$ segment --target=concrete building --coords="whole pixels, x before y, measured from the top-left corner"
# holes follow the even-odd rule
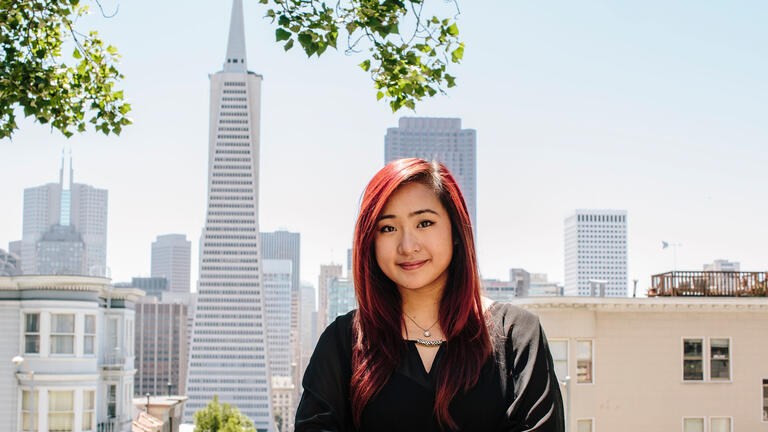
[[[317,326],[315,290],[311,284],[306,283],[302,283],[300,288],[299,323],[300,333],[299,337],[300,347],[299,380],[295,381],[298,385],[301,382],[305,370],[315,346],[318,337],[317,332]]]
[[[0,277],[0,357],[5,359],[0,365],[0,414],[4,430],[11,431],[31,430],[33,424],[41,431],[66,430],[77,432],[113,431],[126,432],[131,430],[131,401],[133,396],[134,364],[133,340],[135,302],[144,295],[139,289],[112,287],[107,278],[80,276],[32,276]]]
[[[188,310],[187,305],[180,303],[172,304],[160,303],[156,297],[147,297],[136,306],[135,350],[136,358],[135,363],[137,370],[134,387],[137,395],[186,395],[188,348]]]
[[[291,260],[285,260],[263,259],[262,264],[263,281],[265,297],[265,310],[267,345],[267,350],[269,362],[269,370],[272,377],[287,377],[293,381],[292,358],[293,348],[290,342],[291,336],[291,302],[292,264]]]
[[[210,75],[209,163],[206,220],[201,242],[198,294],[190,356],[185,422],[192,423],[195,411],[204,408],[215,393],[224,402],[237,405],[241,412],[250,418],[258,431],[274,431],[270,391],[264,311],[265,297],[262,288],[258,219],[260,102],[262,76],[247,70],[242,0],[234,0],[232,10],[226,57],[222,70]]]
[[[528,296],[530,288],[530,273],[522,268],[513,268],[509,270],[509,281],[515,286],[516,290],[516,295],[523,297]]]
[[[186,239],[186,235],[182,234],[168,234],[158,236],[155,242],[152,243],[151,252],[151,277],[156,278],[166,278],[168,282],[169,291],[180,292],[190,292],[191,242]]]
[[[20,275],[22,271],[21,257],[22,255],[22,243],[21,239],[16,241],[9,242],[8,247],[8,252],[11,254],[16,256],[17,268]]]
[[[568,430],[645,432],[650,430],[667,431],[706,432],[760,431],[768,427],[768,347],[765,341],[765,330],[768,326],[768,297],[683,297],[620,298],[578,297],[533,297],[517,299],[516,304],[538,315],[546,334],[560,383],[570,376],[570,385],[561,385],[568,421]]]
[[[340,278],[342,275],[342,266],[339,264],[335,264],[330,264],[320,266],[320,274],[318,278],[318,318],[317,331],[320,335],[331,321],[328,321],[329,313],[329,287],[330,281],[334,278]]]
[[[564,295],[569,296],[589,296],[591,291],[590,280],[605,281],[605,297],[626,297],[628,292],[627,267],[627,213],[623,210],[600,210],[578,209],[572,215],[565,219],[565,274]]]
[[[335,277],[328,280],[328,317],[327,322],[331,324],[337,317],[345,314],[357,307],[354,286],[354,281],[347,278]]]
[[[531,273],[530,278],[528,294],[527,296],[535,297],[550,296],[563,296],[563,287],[557,283],[548,281],[548,276],[544,273]]]
[[[55,225],[69,227],[80,236],[84,246],[84,270],[80,273],[95,276],[106,276],[106,241],[108,192],[103,189],[98,189],[86,184],[74,183],[71,156],[68,170],[65,170],[65,162],[62,156],[62,165],[58,182],[24,189],[23,232],[21,243],[21,256],[23,273],[28,275],[41,274],[38,259],[38,241]]]
[[[703,264],[703,271],[719,271],[717,272],[726,271],[740,271],[740,262],[733,262],[723,259],[718,259],[709,264]]]
[[[65,226],[57,224],[52,226],[41,236],[36,245],[37,274],[46,275],[86,275],[86,246],[80,234],[75,230],[74,226]]]
[[[385,164],[397,159],[414,157],[423,159],[428,161],[435,160],[442,162],[449,170],[457,181],[466,202],[474,231],[477,240],[477,138],[475,129],[462,129],[460,118],[401,117],[397,128],[388,128],[385,138]]]
[[[482,281],[484,289],[484,295],[495,301],[502,302],[512,302],[516,296],[517,284],[510,281],[503,281],[496,279],[485,279]]]
[[[20,261],[19,257],[13,253],[0,249],[0,276],[13,276],[21,274]]]
[[[290,377],[276,376],[272,378],[272,397],[274,412],[280,419],[280,425],[279,432],[291,432],[294,430],[295,414],[297,403],[295,399],[295,385]]]
[[[131,281],[130,286],[141,289],[145,292],[146,296],[152,296],[162,300],[163,295],[169,291],[169,280],[165,277],[134,277]]]

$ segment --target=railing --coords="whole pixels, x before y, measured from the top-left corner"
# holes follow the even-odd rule
[[[101,366],[112,367],[122,367],[125,363],[125,356],[118,354],[109,353],[102,356]]]
[[[119,430],[117,426],[117,421],[116,419],[112,419],[105,422],[98,423],[97,426],[97,432],[119,432]]]
[[[652,276],[652,288],[648,290],[648,296],[696,296],[707,297],[711,296],[726,297],[765,297],[768,290],[768,272],[707,271],[673,271]]]

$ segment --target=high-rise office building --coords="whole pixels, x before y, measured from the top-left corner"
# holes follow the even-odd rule
[[[21,274],[20,265],[20,261],[18,257],[13,253],[0,249],[0,276],[15,276]]]
[[[86,184],[73,183],[74,174],[70,157],[69,170],[65,169],[65,161],[63,157],[58,183],[51,183],[36,187],[26,188],[24,192],[23,233],[21,244],[21,257],[23,273],[29,275],[49,273],[51,266],[40,268],[38,256],[39,248],[38,243],[46,233],[56,241],[70,243],[66,245],[47,245],[43,250],[51,252],[59,248],[64,254],[68,248],[79,254],[79,248],[72,248],[74,237],[79,236],[83,244],[83,249],[82,264],[82,270],[78,269],[78,275],[106,276],[106,245],[108,192],[103,189],[98,189]],[[71,233],[66,240],[62,238],[64,232]],[[70,261],[62,256],[61,261]],[[54,228],[58,226],[72,228]]]
[[[628,292],[627,279],[627,212],[623,210],[600,210],[578,209],[572,215],[565,219],[565,275],[564,296],[590,296],[601,291],[596,286],[604,287],[604,295],[608,297],[626,297]]]
[[[161,301],[165,293],[169,292],[169,282],[167,278],[163,277],[133,277],[131,281],[130,286],[137,288],[142,289],[147,297],[152,296]]]
[[[56,224],[43,234],[37,242],[35,254],[37,262],[36,274],[47,275],[86,275],[86,248],[82,238],[73,226],[65,226]]]
[[[302,283],[300,287],[299,324],[300,332],[299,336],[300,348],[300,363],[299,368],[300,372],[299,376],[303,377],[304,371],[308,363],[315,346],[317,337],[316,300],[315,290],[312,284]]]
[[[460,118],[401,117],[399,121],[399,126],[395,128],[388,128],[385,138],[385,164],[400,158],[408,158],[412,157],[442,162],[451,172],[459,185],[467,205],[476,239],[477,223],[477,173],[476,150],[477,135],[475,129],[462,129]]]
[[[317,330],[318,334],[322,333],[330,322],[328,321],[329,311],[329,290],[330,281],[334,278],[338,278],[342,276],[342,266],[339,264],[320,265],[320,274],[318,278],[318,308],[317,312],[318,318]]]
[[[337,317],[345,314],[357,307],[355,292],[354,287],[354,282],[347,278],[335,277],[328,280],[328,323],[333,322]]]
[[[509,280],[515,288],[515,295],[519,297],[524,297],[528,296],[528,292],[530,288],[530,273],[522,268],[511,268],[509,271]]]
[[[237,405],[241,412],[250,418],[258,431],[274,431],[274,425],[267,358],[264,309],[265,302],[261,274],[258,220],[258,201],[260,102],[262,76],[247,70],[242,0],[233,0],[226,59],[222,70],[210,76],[209,166],[206,220],[201,243],[199,286],[189,365],[187,393],[189,398],[185,412],[185,422],[192,423],[196,411],[205,407],[215,393],[221,401]]]
[[[182,395],[186,394],[187,364],[187,329],[188,309],[187,305],[179,303],[174,304],[160,303],[156,297],[144,298],[136,305],[135,354],[135,365],[137,370],[134,379],[134,388],[137,395]]]
[[[155,242],[152,243],[151,252],[151,277],[167,278],[168,282],[168,290],[175,292],[190,292],[191,242],[186,239],[186,235],[182,234],[167,234],[158,236]]]
[[[265,312],[267,343],[267,350],[269,362],[269,369],[272,377],[280,376],[292,378],[292,345],[285,342],[290,340],[291,332],[291,299],[292,265],[291,260],[262,259],[263,284],[265,297]]]

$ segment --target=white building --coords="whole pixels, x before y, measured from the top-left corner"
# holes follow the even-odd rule
[[[399,127],[393,128],[388,128],[385,138],[385,163],[402,158],[420,158],[428,161],[435,160],[442,162],[449,170],[457,181],[466,202],[474,231],[477,240],[477,188],[476,133],[475,129],[461,129],[461,118],[401,117],[399,121]]]
[[[265,312],[269,366],[270,373],[273,378],[278,376],[292,378],[292,354],[293,348],[289,342],[291,338],[291,300],[292,264],[291,260],[284,260],[262,259],[262,266],[263,280],[265,299]]]
[[[144,293],[139,289],[112,287],[106,278],[79,276],[17,276],[0,278],[0,358],[0,415],[4,431],[29,431],[34,423],[40,431],[56,430],[78,432],[113,431],[117,432],[130,431],[134,373],[134,304]]]
[[[623,210],[600,210],[578,209],[572,215],[565,219],[565,275],[564,296],[590,296],[590,281],[605,281],[605,297],[626,297],[628,292],[627,267],[627,212]]]
[[[278,432],[290,432],[294,430],[295,414],[296,408],[295,393],[295,386],[290,377],[272,376],[272,391],[273,405],[275,412],[281,419],[281,427]]]
[[[106,276],[106,244],[108,192],[104,189],[98,189],[86,184],[74,183],[71,157],[68,171],[66,170],[63,157],[58,183],[51,183],[36,187],[26,188],[24,192],[23,231],[21,249],[22,273],[29,275],[39,274],[38,268],[37,251],[39,241],[54,225],[73,226],[84,242],[84,266],[86,274],[96,276]]]
[[[189,398],[185,410],[185,423],[193,423],[194,412],[205,407],[216,393],[222,403],[234,404],[253,421],[258,431],[275,431],[271,405],[264,310],[265,302],[261,274],[258,220],[258,185],[261,76],[247,70],[242,0],[234,0],[232,11],[226,58],[222,70],[210,75],[209,163],[206,220],[201,242],[200,266],[197,305],[191,347],[187,389]]]
[[[152,243],[151,252],[151,277],[165,277],[168,281],[168,290],[175,292],[190,292],[191,242],[186,239],[186,235],[182,234],[167,234],[158,236],[155,242]]]
[[[740,262],[733,262],[723,259],[718,259],[709,264],[703,264],[703,271],[740,271]]]

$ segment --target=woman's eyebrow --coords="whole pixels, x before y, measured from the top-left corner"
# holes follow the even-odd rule
[[[439,215],[437,212],[431,209],[420,209],[422,210],[417,210],[409,214],[409,217],[411,217],[425,213],[431,213],[435,215]],[[391,219],[396,217],[395,215],[387,214],[388,215],[384,215],[380,216],[378,220],[380,221],[384,219]]]

